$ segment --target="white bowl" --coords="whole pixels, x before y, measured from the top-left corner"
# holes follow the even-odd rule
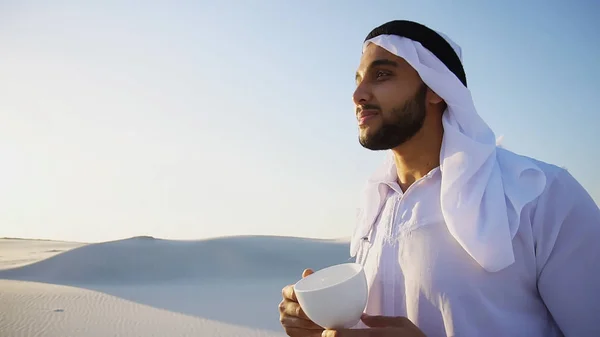
[[[351,328],[358,324],[367,302],[368,292],[366,277],[362,265],[355,263],[346,263],[324,268],[298,281],[294,286],[296,296],[301,307],[310,320],[322,327],[328,329],[346,329]]]

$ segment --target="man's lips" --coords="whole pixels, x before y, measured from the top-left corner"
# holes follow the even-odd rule
[[[378,110],[370,109],[368,110],[361,110],[358,114],[358,121],[359,125],[363,125],[364,124],[369,120],[373,118],[379,114],[379,112]]]

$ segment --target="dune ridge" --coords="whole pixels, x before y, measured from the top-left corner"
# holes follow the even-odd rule
[[[254,236],[237,236],[189,241],[157,239],[150,237],[135,237],[128,239],[85,245],[34,263],[12,269],[0,270],[0,279],[25,280],[67,285],[122,284],[130,283],[141,284],[191,280],[246,279],[256,279],[297,277],[299,270],[309,267],[319,269],[328,265],[349,260],[347,242],[286,237]]]
[[[43,240],[35,240],[16,238],[0,238],[0,270],[11,269],[31,264],[51,257],[60,253],[65,252],[84,245],[83,243]]]

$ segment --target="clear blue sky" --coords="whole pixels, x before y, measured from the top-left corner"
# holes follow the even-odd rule
[[[183,240],[225,235],[260,234],[331,238],[348,236],[354,225],[355,207],[361,185],[384,154],[368,152],[359,146],[351,96],[363,39],[372,28],[391,19],[417,20],[447,34],[462,47],[467,76],[478,110],[508,149],[568,168],[598,202],[600,198],[600,181],[595,173],[600,165],[598,92],[600,88],[600,1],[346,1],[236,1],[125,2],[0,2],[0,235],[99,242],[142,234]]]

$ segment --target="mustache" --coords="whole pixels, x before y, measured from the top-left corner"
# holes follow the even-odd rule
[[[355,113],[358,115],[361,111],[366,110],[374,110],[381,111],[381,108],[378,106],[374,104],[364,104],[366,105],[361,105],[356,107]]]

